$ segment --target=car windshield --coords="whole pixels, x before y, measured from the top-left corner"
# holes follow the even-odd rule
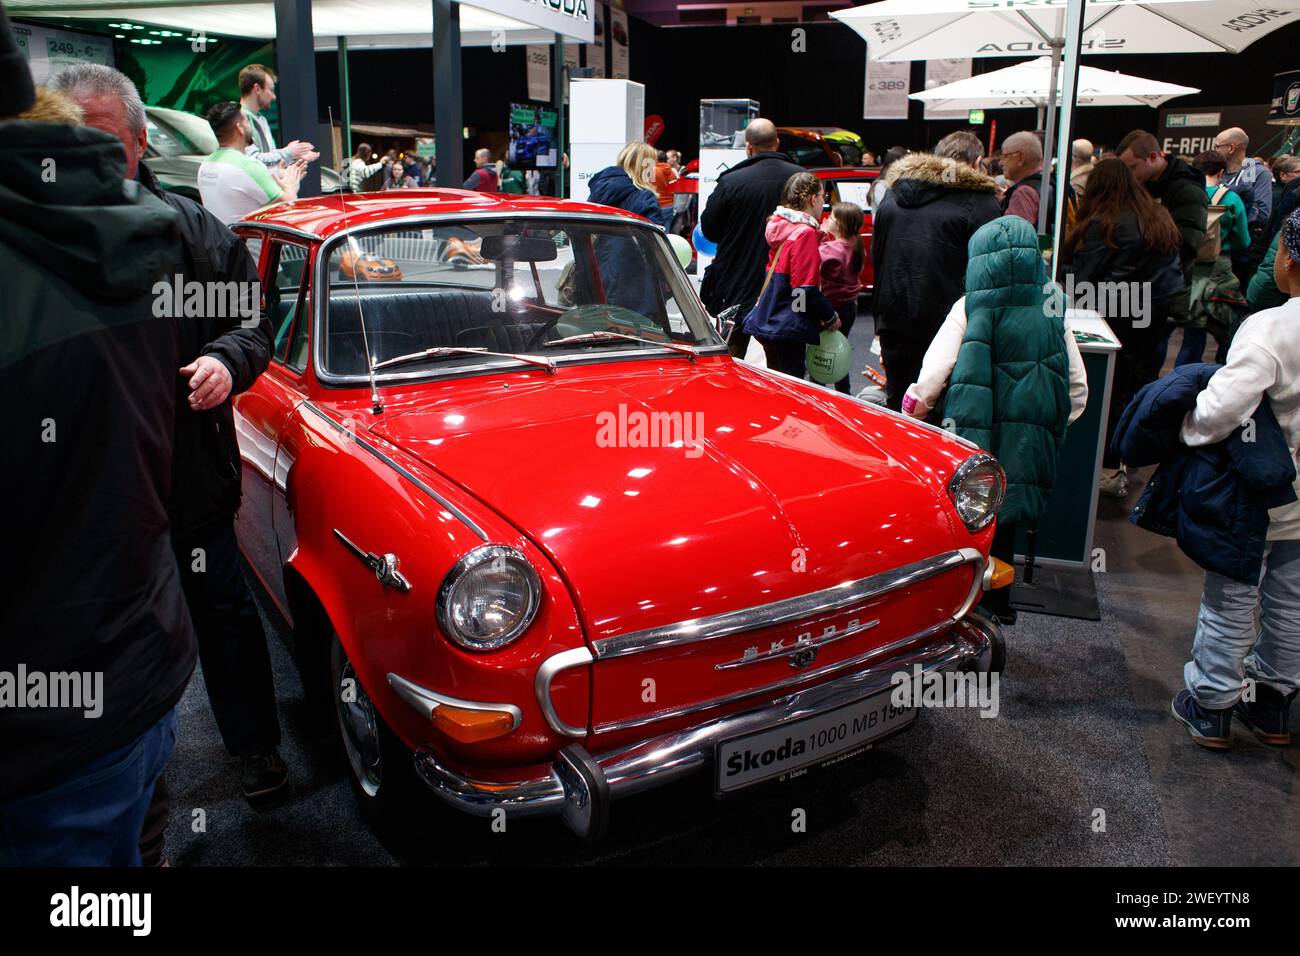
[[[465,366],[514,365],[511,355],[528,355],[561,362],[569,356],[597,356],[633,349],[690,355],[696,348],[722,345],[660,230],[615,219],[529,218],[471,219],[460,223],[375,230],[338,239],[330,246],[324,274],[315,280],[321,292],[326,284],[324,334],[317,342],[317,363],[327,378],[366,376],[368,353],[375,365],[388,362],[379,379],[439,373]]]

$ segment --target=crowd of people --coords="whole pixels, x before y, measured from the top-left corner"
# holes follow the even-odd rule
[[[1204,747],[1227,747],[1233,715],[1267,743],[1290,743],[1289,712],[1300,681],[1300,572],[1291,543],[1300,539],[1294,461],[1300,442],[1300,371],[1291,320],[1300,243],[1300,158],[1285,153],[1267,161],[1250,156],[1247,133],[1232,127],[1216,136],[1214,148],[1191,158],[1168,154],[1149,131],[1133,130],[1108,152],[1076,139],[1069,153],[1062,244],[1045,262],[1039,230],[1056,219],[1056,174],[1045,168],[1041,133],[1014,132],[991,157],[973,131],[952,132],[929,151],[890,147],[871,191],[874,328],[884,374],[883,403],[895,410],[947,426],[997,455],[1007,472],[1008,488],[992,547],[993,556],[1011,562],[1018,528],[1043,516],[1067,428],[1087,407],[1088,383],[1069,318],[1073,308],[1106,320],[1119,342],[1106,419],[1100,494],[1123,498],[1129,493],[1124,449],[1159,448],[1131,464],[1181,468],[1189,447],[1215,446],[1221,462],[1205,484],[1153,479],[1134,515],[1138,523],[1170,535],[1207,570],[1205,590],[1183,689],[1171,703],[1173,714]],[[852,326],[857,295],[852,244],[864,210],[843,202],[827,210],[821,182],[781,154],[773,123],[758,118],[745,131],[747,158],[721,175],[699,225],[718,250],[700,283],[703,302],[723,323],[733,355],[745,356],[752,335],[762,344],[769,368],[803,378],[806,350],[824,331]],[[1234,466],[1247,474],[1284,470],[1289,477],[1274,497],[1240,494],[1225,504],[1223,487]],[[1252,415],[1277,421],[1278,441],[1248,447],[1249,468],[1230,444],[1255,441],[1232,437]],[[985,610],[1014,622],[1010,588],[991,593]],[[1183,335],[1171,376],[1161,379],[1175,330]],[[1216,364],[1203,363],[1209,335],[1216,340]],[[1155,442],[1170,407],[1182,412]]]

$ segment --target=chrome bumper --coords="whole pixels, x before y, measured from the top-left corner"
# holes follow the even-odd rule
[[[658,787],[704,768],[713,762],[717,745],[724,740],[849,704],[889,688],[893,673],[920,665],[923,671],[988,671],[996,657],[1002,658],[1003,639],[997,623],[968,614],[936,642],[879,662],[868,668],[789,695],[754,709],[733,714],[694,727],[648,739],[619,750],[594,756],[577,743],[562,748],[547,775],[504,785],[470,780],[441,764],[435,755],[424,750],[414,755],[416,772],[440,798],[461,811],[488,817],[501,808],[510,817],[557,815],[580,837],[598,837],[607,825],[610,800]]]

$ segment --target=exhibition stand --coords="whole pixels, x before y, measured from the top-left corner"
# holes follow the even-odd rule
[[[759,116],[759,102],[747,99],[705,99],[700,101],[698,196],[698,215],[702,218],[710,197],[721,174],[747,158],[744,141],[744,130],[752,120]],[[697,275],[702,277],[713,256],[697,249]]]

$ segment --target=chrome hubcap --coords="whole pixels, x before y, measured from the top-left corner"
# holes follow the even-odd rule
[[[382,780],[382,765],[376,715],[371,701],[357,677],[354,668],[337,642],[334,649],[334,698],[342,737],[353,774],[364,791],[371,797],[378,793]]]

